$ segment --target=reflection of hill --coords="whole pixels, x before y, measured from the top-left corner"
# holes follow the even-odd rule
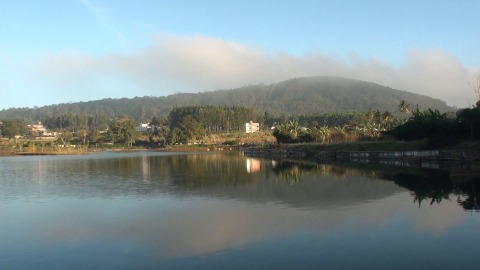
[[[298,207],[320,207],[333,203],[342,205],[359,204],[366,201],[378,199],[402,190],[392,183],[378,180],[361,174],[355,170],[345,170],[340,167],[322,166],[297,167],[298,165],[290,164],[289,170],[296,170],[298,182],[292,183],[280,172],[287,164],[276,164],[275,169],[270,161],[261,160],[261,171],[254,174],[248,173],[245,158],[238,155],[212,154],[113,153],[103,153],[95,156],[59,158],[61,157],[40,157],[32,158],[32,166],[26,165],[31,172],[26,175],[32,175],[38,186],[32,188],[30,179],[16,180],[8,192],[19,192],[31,188],[30,192],[41,192],[53,196],[82,197],[149,196],[161,196],[167,194],[179,197],[196,196],[240,200],[254,202],[279,202]]]
[[[120,268],[140,261],[145,264],[138,267],[164,269],[185,268],[184,260],[188,259],[191,270],[213,265],[227,269],[255,260],[259,261],[258,267],[251,267],[247,264],[245,268],[264,268],[264,256],[269,261],[284,258],[275,268],[285,268],[283,263],[289,261],[288,269],[301,268],[310,263],[301,256],[289,257],[294,249],[297,255],[310,250],[315,252],[307,254],[314,267],[330,256],[333,244],[334,253],[339,253],[337,262],[330,263],[328,268],[336,268],[346,253],[353,262],[360,256],[370,258],[370,253],[387,257],[399,250],[413,250],[400,260],[415,258],[427,248],[436,253],[449,242],[452,253],[459,254],[453,261],[462,261],[463,255],[471,252],[476,240],[470,237],[476,228],[469,218],[465,224],[465,215],[455,200],[433,207],[416,208],[407,192],[392,181],[380,180],[396,178],[411,190],[416,189],[411,182],[430,178],[427,172],[385,167],[374,168],[337,166],[311,163],[274,162],[258,159],[260,172],[248,173],[246,159],[238,155],[210,154],[128,153],[103,153],[98,155],[84,156],[3,158],[0,163],[0,201],[2,217],[0,231],[9,232],[3,235],[4,258],[24,262],[25,254],[29,257],[28,266],[15,268],[31,268],[33,262],[49,261],[56,265],[59,253],[82,262],[87,257],[102,262],[103,268]],[[358,268],[375,269],[375,265],[363,265]],[[432,260],[428,257],[425,264],[427,269]],[[42,264],[34,264],[41,268],[53,268]]]
[[[279,202],[298,207],[321,207],[329,204],[344,205],[359,204],[366,201],[378,199],[402,191],[398,187],[391,183],[363,176],[355,170],[345,170],[339,167],[323,166],[304,166],[298,172],[298,181],[294,184],[278,172],[280,167],[285,167],[285,163],[279,164],[274,168],[269,160],[261,160],[261,171],[256,174],[249,174],[246,165],[246,158],[236,155],[226,156],[222,154],[206,154],[201,155],[188,155],[157,157],[151,159],[151,186],[159,183],[163,183],[160,192],[167,192],[176,196],[203,196],[216,198],[235,199],[254,202]],[[302,165],[294,164],[293,168]],[[168,183],[163,182],[168,178]]]
[[[365,174],[355,169],[351,169],[338,166],[334,166],[322,164],[312,164],[288,162],[278,162],[273,170],[276,174],[277,185],[264,188],[266,193],[271,193],[272,198],[274,198],[286,190],[288,190],[288,203],[298,207],[306,207],[325,206],[329,204],[346,205],[359,204],[368,201],[379,199],[396,193],[403,190],[388,182],[382,181],[371,175]]]
[[[19,194],[72,197],[112,197],[121,196],[152,197],[168,195],[178,197],[203,197],[240,200],[250,202],[274,202],[302,208],[321,208],[331,204],[348,206],[382,198],[400,192],[405,188],[412,192],[413,200],[419,204],[439,202],[454,195],[465,209],[479,209],[479,191],[475,181],[469,181],[452,183],[447,171],[409,169],[384,166],[368,167],[364,166],[354,167],[285,162],[272,162],[268,160],[257,160],[253,161],[262,169],[253,174],[248,171],[246,158],[235,154],[230,155],[213,153],[195,154],[142,153],[104,153],[94,156],[54,157],[34,157],[3,163],[2,174],[8,183],[3,187],[1,192],[13,198]],[[16,172],[20,170],[25,171],[24,178],[19,178]]]

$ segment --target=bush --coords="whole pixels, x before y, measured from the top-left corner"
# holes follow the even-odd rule
[[[458,112],[456,119],[450,119],[436,111],[429,110],[424,112],[416,111],[412,117],[408,121],[402,125],[398,126],[391,132],[397,139],[409,141],[423,139],[429,139],[432,146],[446,146],[458,142],[459,140],[471,138],[471,139],[480,138],[480,131],[476,126],[480,121],[480,109],[475,108],[473,109],[465,109]]]

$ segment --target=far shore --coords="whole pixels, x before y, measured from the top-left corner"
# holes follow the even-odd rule
[[[212,145],[177,145],[159,148],[148,148],[140,147],[126,148],[122,147],[118,148],[78,148],[56,149],[52,151],[51,149],[40,149],[17,152],[4,149],[0,152],[0,156],[28,156],[51,155],[78,155],[93,154],[101,152],[126,152],[145,151],[168,152],[205,152],[228,151],[243,151],[256,156],[274,156],[285,155],[317,159],[321,159],[330,156],[336,156],[340,153],[351,152],[390,152],[413,151],[438,150],[454,152],[462,151],[468,153],[469,159],[476,160],[480,158],[476,153],[480,153],[480,142],[476,141],[467,141],[451,146],[438,147],[433,146],[426,140],[408,142],[394,141],[362,142],[355,142],[333,143],[328,144],[318,143],[280,144],[263,144],[241,145],[226,145],[222,144]]]

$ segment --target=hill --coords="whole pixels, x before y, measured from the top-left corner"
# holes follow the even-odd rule
[[[192,105],[221,105],[250,107],[262,112],[291,115],[314,114],[351,111],[363,111],[371,109],[387,110],[395,114],[399,102],[405,98],[411,105],[412,109],[418,104],[421,109],[433,108],[443,112],[455,110],[443,101],[429,97],[408,92],[394,89],[373,83],[350,79],[334,77],[308,77],[293,79],[268,85],[263,84],[246,86],[241,88],[198,93],[182,93],[161,97],[142,97],[115,99],[107,99],[83,102],[59,104],[33,108],[13,108],[0,111],[0,119],[13,118],[25,118],[35,120],[42,119],[47,115],[54,115],[60,113],[105,114],[111,117],[126,115],[133,116],[136,120],[149,119],[155,115],[167,115],[173,107]]]

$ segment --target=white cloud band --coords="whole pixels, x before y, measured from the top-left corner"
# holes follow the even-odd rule
[[[98,57],[76,53],[53,53],[45,55],[42,59],[39,67],[42,75],[50,84],[91,85],[100,84],[106,87],[105,92],[114,91],[104,84],[103,80],[129,82],[122,93],[129,93],[128,87],[133,89],[138,96],[147,95],[161,96],[180,91],[199,91],[234,88],[249,84],[277,82],[296,77],[324,75],[338,76],[374,82],[390,87],[430,96],[444,100],[450,105],[467,106],[469,102],[474,103],[474,94],[468,85],[476,70],[467,68],[453,56],[439,49],[433,49],[426,51],[412,51],[406,55],[405,63],[396,68],[380,60],[363,58],[353,55],[343,59],[339,59],[320,54],[312,54],[301,56],[296,56],[280,52],[270,52],[238,43],[202,36],[183,36],[161,35],[156,38],[151,46],[131,54],[114,54]]]

